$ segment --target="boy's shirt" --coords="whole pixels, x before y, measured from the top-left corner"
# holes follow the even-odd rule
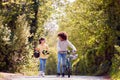
[[[62,41],[58,40],[57,45],[57,50],[60,51],[67,51],[69,46],[71,48],[75,51],[76,51],[76,49],[74,45],[68,40]]]

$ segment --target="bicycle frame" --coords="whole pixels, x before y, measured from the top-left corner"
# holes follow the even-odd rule
[[[68,51],[67,53],[66,60],[66,71],[69,79],[70,77],[70,76],[72,72],[71,60],[73,59],[73,55],[71,55],[72,53],[72,51]],[[76,57],[77,57],[77,56],[76,55]]]

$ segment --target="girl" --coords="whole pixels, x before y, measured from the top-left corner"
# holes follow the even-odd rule
[[[46,43],[45,38],[40,38],[39,40],[39,44],[36,49],[36,50],[40,52],[40,70],[39,68],[40,72],[39,70],[39,76],[45,77],[43,76],[45,76],[45,72],[46,62],[47,57],[48,59],[48,54],[44,53],[47,52],[48,52],[48,45]]]
[[[73,51],[76,51],[76,49],[74,45],[68,40],[68,36],[67,36],[66,32],[60,32],[59,34],[58,32],[58,37],[59,39],[57,43],[58,54],[58,58],[57,71],[57,77],[61,76],[60,75],[60,69],[61,71],[60,67],[62,62],[62,77],[64,77],[64,72],[65,74],[64,70],[65,72],[65,64],[67,49],[69,47],[71,47]]]

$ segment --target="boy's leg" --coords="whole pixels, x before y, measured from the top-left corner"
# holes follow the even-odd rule
[[[62,74],[64,78],[64,76],[66,65],[66,54],[62,54]]]
[[[60,75],[60,71],[61,59],[61,55],[62,54],[58,53],[58,60],[57,67],[57,71],[58,75]]]

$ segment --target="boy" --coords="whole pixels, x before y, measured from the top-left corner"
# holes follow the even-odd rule
[[[71,47],[74,52],[76,52],[76,49],[74,45],[68,40],[68,36],[67,36],[66,32],[60,32],[59,34],[58,32],[58,37],[59,39],[57,43],[58,57],[57,71],[57,77],[61,76],[60,75],[61,66],[60,68],[62,62],[62,77],[64,77],[65,73],[65,67],[66,63],[65,65],[66,58],[67,48],[70,47]]]

